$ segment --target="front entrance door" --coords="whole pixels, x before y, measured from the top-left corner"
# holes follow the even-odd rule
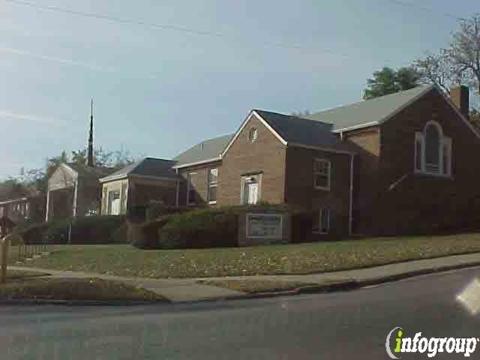
[[[259,181],[257,176],[250,176],[242,179],[243,192],[242,197],[242,204],[257,204],[259,200]]]

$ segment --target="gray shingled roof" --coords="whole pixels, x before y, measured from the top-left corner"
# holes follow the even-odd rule
[[[91,167],[86,165],[75,163],[66,163],[66,165],[72,169],[77,172],[80,177],[85,177],[94,179],[98,179],[105,176],[111,174],[119,168],[99,166]]]
[[[333,131],[358,126],[369,123],[377,123],[379,124],[388,119],[391,114],[435,87],[432,85],[423,85],[412,89],[360,102],[331,109],[306,116],[307,119],[320,121],[333,125]]]
[[[177,163],[177,165],[182,165],[200,162],[205,161],[212,159],[218,158],[232,138],[234,134],[230,134],[206,140],[199,143],[178,155],[174,159]]]
[[[147,157],[129,165],[113,173],[108,176],[101,179],[102,182],[105,182],[128,177],[128,176],[133,175],[146,176],[164,178],[169,178],[173,179],[177,178],[177,174],[172,168],[176,162],[171,160],[160,159]]]
[[[322,147],[338,150],[355,151],[355,146],[340,140],[334,131],[347,128],[361,126],[367,124],[380,124],[391,116],[395,112],[435,87],[431,85],[425,85],[401,92],[355,103],[316,113],[303,118],[262,110],[253,110],[259,115],[288,143]],[[197,144],[174,158],[178,165],[182,165],[200,162],[218,158],[235,134],[231,134],[207,140]]]
[[[318,121],[314,121],[293,116],[287,115],[261,110],[253,110],[259,115],[287,142],[291,144],[298,144],[310,146],[319,146],[333,149],[344,150],[352,150],[340,140],[337,135],[332,132],[333,125]]]

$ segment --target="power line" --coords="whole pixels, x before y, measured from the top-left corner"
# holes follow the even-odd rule
[[[174,25],[155,23],[138,20],[91,12],[87,12],[69,9],[61,7],[46,5],[41,5],[27,1],[21,0],[3,0],[3,1],[18,5],[49,11],[67,14],[82,17],[91,18],[128,25],[134,25],[163,30],[167,30],[186,33],[201,36],[213,37],[218,38],[239,40],[240,39],[232,34],[227,34],[219,32],[206,31]],[[319,48],[315,49],[295,44],[291,44],[268,42],[263,42],[262,45],[272,47],[276,47],[288,49],[311,51],[319,51],[324,53],[328,53],[344,57],[349,57],[349,55],[340,53],[327,49],[323,49]]]
[[[387,0],[397,5],[399,5],[405,7],[415,8],[428,12],[435,14],[440,15],[457,20],[464,20],[466,19],[453,14],[444,12],[439,12],[432,8],[421,5],[416,4],[418,3],[409,2],[405,2],[401,0]]]

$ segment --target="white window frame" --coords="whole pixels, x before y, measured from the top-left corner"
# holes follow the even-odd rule
[[[430,121],[426,123],[422,132],[415,132],[414,151],[414,157],[413,161],[414,169],[414,173],[419,174],[442,177],[452,177],[452,140],[450,137],[444,136],[442,127],[437,121]],[[426,131],[428,127],[434,125],[439,132],[440,139],[439,144],[439,164],[438,171],[428,171],[426,164]],[[420,159],[421,167],[417,169],[417,144],[419,141],[421,145],[421,150]],[[448,150],[447,168],[444,168],[444,152],[446,146]]]
[[[325,207],[319,209],[318,212],[316,222],[317,220],[316,226],[312,228],[312,233],[317,234],[327,234],[330,232],[331,224],[331,212],[330,208]],[[322,225],[323,212],[327,212],[327,225],[325,229]]]
[[[330,160],[322,158],[316,158],[314,159],[313,168],[313,184],[315,189],[320,190],[330,191],[331,187],[331,168],[332,168]],[[327,186],[317,186],[316,181],[317,175],[326,175],[327,177]],[[322,172],[316,170],[316,164],[319,163],[325,163],[328,165],[327,168],[327,175]]]
[[[197,203],[196,201],[192,202],[190,200],[190,190],[195,189],[193,188],[191,180],[192,176],[198,174],[195,172],[190,172],[188,173],[187,174],[187,188],[186,201],[186,205],[189,206],[193,206],[197,205]]]
[[[216,188],[217,190],[216,189],[217,192],[216,197],[218,197],[218,171],[219,173],[218,167],[214,168],[210,168],[208,169],[207,178],[207,196],[208,204],[216,204],[217,202],[217,200],[210,200],[210,189],[212,188]],[[216,179],[215,181],[211,181],[211,173],[212,171],[216,171]]]
[[[257,173],[255,174],[247,175],[243,175],[241,176],[240,197],[240,205],[253,205],[258,204],[261,200],[262,179],[262,175],[261,173]],[[247,180],[252,178],[255,178],[257,183],[257,200],[255,204],[248,204],[248,200],[244,199],[245,187]]]
[[[258,136],[258,131],[256,127],[253,127],[249,130],[248,135],[248,140],[252,143],[253,143],[257,140]]]
[[[120,215],[118,214],[113,214],[113,201],[117,199],[112,198],[118,193],[118,198],[120,201],[120,205],[121,203],[121,189],[114,188],[107,191],[107,209],[108,215]],[[121,210],[120,208],[120,212],[121,214]]]

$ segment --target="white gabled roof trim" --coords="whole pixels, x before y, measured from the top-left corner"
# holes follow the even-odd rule
[[[366,128],[368,127],[375,126],[381,124],[377,121],[373,121],[375,122],[370,122],[352,126],[340,129],[334,130],[333,133],[340,133],[353,130]]]
[[[17,198],[8,200],[0,201],[0,206],[12,204],[20,202],[24,202],[29,200],[29,198],[27,197],[20,197],[22,198]]]
[[[232,145],[236,140],[241,132],[245,127],[250,120],[251,120],[252,116],[254,116],[273,134],[283,145],[287,146],[287,141],[280,136],[268,123],[268,122],[263,119],[255,110],[252,110],[247,116],[240,127],[227,145],[223,152],[221,153],[220,158],[223,158]]]
[[[177,165],[176,165],[171,168],[178,169],[192,166],[205,164],[208,163],[222,160],[222,157],[220,156],[213,158],[195,162]]]
[[[122,174],[124,175],[119,175],[111,177],[109,176],[99,179],[100,184],[101,183],[107,183],[121,180],[125,180],[129,178],[138,178],[155,180],[162,181],[177,181],[177,179],[175,178],[166,177],[149,175],[131,174]]]

